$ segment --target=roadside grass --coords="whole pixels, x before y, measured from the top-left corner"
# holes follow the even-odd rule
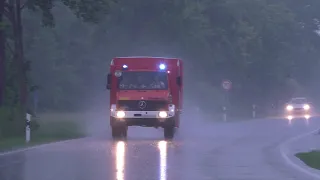
[[[313,168],[320,170],[320,150],[314,150],[314,151],[299,153],[296,154],[296,158],[297,157],[301,160],[307,165]]]
[[[32,121],[36,121],[40,125],[38,129],[31,131],[31,141],[28,143],[25,142],[25,137],[16,137],[6,138],[0,139],[0,151],[7,151],[41,144],[64,140],[80,138],[86,136],[84,128],[86,118],[85,114],[81,113],[47,113],[43,114],[39,114],[38,117],[32,119]]]

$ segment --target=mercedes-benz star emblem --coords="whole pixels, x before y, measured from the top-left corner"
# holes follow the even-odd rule
[[[145,101],[139,101],[139,103],[138,104],[140,109],[142,109],[146,108],[146,104],[147,105]]]

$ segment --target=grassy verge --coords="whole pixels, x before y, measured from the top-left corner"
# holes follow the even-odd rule
[[[297,157],[301,160],[307,165],[313,168],[320,170],[320,150],[316,151],[314,151],[301,153],[297,153],[296,156]]]
[[[84,127],[85,117],[83,114],[59,113],[61,114],[54,113],[49,114],[39,114],[37,119],[32,119],[36,121],[40,124],[40,128],[36,130],[31,133],[31,140],[27,145],[25,142],[25,137],[16,137],[1,139],[0,142],[0,152],[5,151],[12,150],[25,147],[46,143],[58,141],[84,137],[85,135]]]

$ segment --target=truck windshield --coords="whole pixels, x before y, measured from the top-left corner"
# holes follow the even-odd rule
[[[155,89],[160,90],[164,90],[168,89],[168,80],[167,73],[165,72],[153,72],[147,71],[149,72],[126,71],[128,72],[122,72],[122,74],[120,78],[119,79],[119,89],[122,90],[148,90]]]

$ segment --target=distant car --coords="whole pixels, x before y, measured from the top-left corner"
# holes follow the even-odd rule
[[[312,110],[310,102],[306,99],[308,98],[300,97],[296,97],[298,98],[293,98],[287,103],[285,108],[286,114],[288,119],[300,118],[304,118],[309,119],[311,115],[311,110]]]

